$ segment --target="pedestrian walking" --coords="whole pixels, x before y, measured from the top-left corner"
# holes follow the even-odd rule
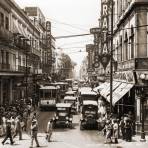
[[[113,130],[111,121],[109,120],[107,120],[106,123],[105,128],[106,134],[105,138],[106,138],[105,144],[108,143],[112,143],[112,138],[111,140],[112,134],[112,130]]]
[[[121,133],[122,138],[124,141],[125,137],[125,130],[124,125],[125,127],[124,117],[121,117],[121,119],[119,125]]]
[[[37,113],[35,112],[32,117],[32,121],[35,120],[37,120]]]
[[[37,138],[38,128],[37,120],[34,119],[32,122],[31,127],[31,144],[30,148],[34,147],[33,146],[33,144],[34,138],[37,146],[37,147],[41,147],[39,145],[39,143]]]
[[[12,146],[14,143],[13,139],[12,139],[11,126],[11,121],[7,121],[6,126],[6,131],[4,140],[2,142],[3,146],[5,142],[9,137],[11,144]]]
[[[15,126],[15,132],[13,136],[14,139],[19,133],[19,140],[22,140],[22,133],[21,120],[20,118],[22,117],[18,116],[16,117]]]
[[[128,117],[125,121],[125,140],[129,142],[133,141],[132,140],[132,130],[131,121]]]
[[[53,130],[53,119],[51,119],[47,124],[46,138],[49,143],[51,140],[51,138]]]
[[[116,119],[114,119],[113,122],[113,133],[114,143],[118,143],[118,123]]]

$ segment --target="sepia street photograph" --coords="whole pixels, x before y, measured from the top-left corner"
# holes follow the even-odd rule
[[[105,148],[148,148],[148,0],[0,0],[0,148]]]

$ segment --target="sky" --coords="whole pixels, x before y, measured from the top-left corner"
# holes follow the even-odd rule
[[[94,27],[98,27],[98,20],[100,13],[100,1],[102,0],[15,0],[15,1],[22,9],[26,6],[35,6],[40,7],[41,10],[45,16],[47,20],[51,21],[52,27],[52,33],[54,37],[56,37],[68,35],[85,34],[89,33],[90,29]],[[57,53],[60,49],[61,50],[69,55],[73,61],[77,63],[77,69],[78,71],[82,61],[87,55],[85,48],[86,44],[90,44],[93,43],[93,36],[84,36],[82,37],[69,38],[57,39],[56,42]]]

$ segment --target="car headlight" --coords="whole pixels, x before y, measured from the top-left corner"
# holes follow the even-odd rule
[[[56,116],[56,119],[58,119],[58,116]]]
[[[70,118],[69,121],[72,121],[72,118]]]
[[[70,119],[68,118],[70,117],[66,117],[66,120]]]

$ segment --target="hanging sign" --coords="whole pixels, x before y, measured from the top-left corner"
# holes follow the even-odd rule
[[[109,14],[109,0],[102,0],[101,3],[101,9],[102,7],[101,12],[101,50],[99,56],[100,63],[101,63],[104,69],[106,69],[106,68],[109,63],[110,59],[110,55],[108,49],[108,34],[109,22],[108,24],[109,20],[108,22],[109,16],[108,18]]]

